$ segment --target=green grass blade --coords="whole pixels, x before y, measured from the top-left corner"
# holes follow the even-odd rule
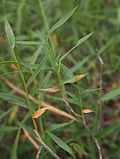
[[[69,145],[73,146],[74,149],[80,154],[84,154],[85,156],[86,152],[83,148],[84,147],[82,147],[75,143],[73,143]]]
[[[52,71],[49,71],[47,75],[44,77],[43,81],[41,81],[40,86],[40,88],[45,88],[47,84],[48,84],[51,77],[53,73]]]
[[[46,55],[40,63],[35,71],[29,79],[26,84],[27,87],[30,85],[40,72],[41,68],[43,65],[44,63],[45,65],[45,61],[46,62],[48,58],[48,54],[46,54]]]
[[[52,27],[48,33],[49,36],[57,29],[65,23],[73,14],[78,7],[77,5],[75,8],[70,11],[65,15]]]
[[[41,52],[42,48],[41,44],[34,53],[30,59],[30,64],[35,64],[36,61],[38,57]]]
[[[103,128],[99,135],[98,134],[98,138],[104,138],[112,133],[114,132],[112,131],[116,131],[115,130],[120,128],[120,119],[119,121],[113,124],[107,126]]]
[[[49,127],[48,130],[51,131],[59,129],[67,126],[73,123],[73,121],[71,121],[69,122],[57,124],[54,124]]]
[[[80,39],[74,47],[70,49],[67,53],[60,58],[60,61],[62,61],[67,55],[81,44],[87,40],[93,33],[93,32],[89,34]]]
[[[0,65],[9,64],[16,64],[16,62],[14,61],[2,61],[1,60]]]
[[[71,76],[72,78],[74,74],[72,72],[69,68],[62,63],[61,62],[61,67],[65,74],[65,76],[67,76],[71,78]]]
[[[5,21],[5,30],[9,44],[11,49],[13,49],[15,46],[15,38],[11,27],[7,19]]]
[[[1,113],[0,118],[0,120],[10,113],[14,108],[13,106],[12,108],[11,108],[6,111]]]
[[[25,6],[26,0],[21,0],[17,10],[17,15],[18,19],[17,17],[16,30],[17,34],[20,34],[22,29],[22,21],[24,17],[23,12],[23,10]]]
[[[86,56],[88,57],[85,57],[82,61],[78,62],[70,69],[72,73],[73,73],[79,70],[90,58],[90,56]]]
[[[19,129],[14,142],[12,148],[11,152],[10,159],[17,159],[17,149],[20,135],[21,129]]]
[[[57,145],[67,152],[73,156],[74,156],[74,154],[69,146],[59,138],[55,135],[49,132],[48,133],[48,134],[53,140]]]
[[[0,125],[0,132],[9,132],[14,131],[18,129],[17,127],[10,126]]]
[[[100,99],[104,102],[114,99],[120,95],[120,87],[119,87],[115,89],[114,89],[106,94]]]
[[[25,45],[45,45],[45,43],[44,42],[34,41],[16,41],[16,44]]]
[[[98,52],[98,54],[102,54],[103,53],[111,46],[115,39],[113,38],[112,38],[102,47],[101,48]]]
[[[45,28],[45,29],[48,33],[49,29],[49,23],[46,15],[46,11],[45,11],[43,3],[45,3],[41,0],[38,0],[39,5],[42,16]]]
[[[26,105],[27,105],[26,100],[20,97],[17,97],[17,96],[6,93],[0,93],[0,98],[6,101],[9,101],[16,104],[25,108],[27,108]]]

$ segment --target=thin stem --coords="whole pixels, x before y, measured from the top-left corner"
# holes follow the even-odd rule
[[[48,32],[49,30],[49,26],[47,18],[45,12],[43,5],[43,2],[40,0],[38,0],[41,11],[44,23],[46,31]]]
[[[77,89],[78,93],[78,97],[80,104],[79,104],[82,118],[84,126],[86,127],[86,122],[84,117],[82,105],[83,105],[80,92],[79,85]]]
[[[102,124],[101,126],[102,122],[101,110],[102,108],[102,99],[101,101],[102,94],[102,85],[103,85],[102,81],[103,67],[104,62],[103,61],[99,54],[98,55],[98,59],[100,63],[100,80],[99,85],[100,89],[99,98],[100,99],[99,102],[99,110],[100,108],[99,112],[99,116],[100,124],[99,125],[101,129]]]
[[[43,4],[44,3],[40,0],[38,0],[40,8],[42,14],[43,20],[45,27],[47,33],[50,29],[47,17],[45,11]],[[50,55],[53,63],[54,63],[54,67],[55,65],[55,49],[52,43],[51,37],[47,37],[47,41],[48,47],[50,51]]]
[[[52,59],[52,64],[55,70],[58,84],[61,85],[61,78],[59,74],[58,75],[58,71],[56,65],[56,54],[54,44],[52,42],[51,37],[48,37],[48,35],[46,41],[47,39],[48,48],[50,53],[51,61]],[[50,28],[49,25],[47,17],[45,13],[45,8],[44,10],[43,2],[40,0],[38,0],[42,15],[45,27],[47,32],[48,32]],[[64,90],[64,86],[61,86],[61,94],[63,94]]]
[[[36,135],[36,138],[40,143],[52,156],[57,159],[62,159],[60,157],[53,152],[50,148],[50,147],[47,146],[42,139],[39,134],[36,130],[34,130]]]
[[[92,138],[94,141],[98,150],[99,154],[99,159],[102,159],[102,153],[100,145],[98,141],[94,136],[92,133],[92,132],[88,126],[87,125],[85,120],[84,115],[82,111],[82,104],[81,106],[82,102],[80,94],[80,91],[78,87],[78,93],[80,97],[80,109],[81,107],[82,118],[84,126],[89,133]]]
[[[30,111],[31,117],[32,117],[32,111],[30,103],[28,91],[26,85],[24,76],[22,72],[18,61],[15,53],[14,49],[12,49],[12,54],[17,66],[21,79],[26,93],[26,97],[28,98],[26,98],[29,111]],[[33,123],[34,126],[37,131],[37,126],[35,121],[36,120],[32,118]]]

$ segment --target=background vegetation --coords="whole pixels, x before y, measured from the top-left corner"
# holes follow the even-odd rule
[[[61,158],[70,159],[74,158],[79,159],[120,159],[120,128],[120,122],[119,118],[120,112],[120,101],[119,97],[120,93],[120,0],[33,0],[0,0],[0,158],[5,159],[9,158],[14,159],[24,159],[28,158],[43,159]]]

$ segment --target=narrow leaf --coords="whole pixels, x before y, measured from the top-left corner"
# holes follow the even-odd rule
[[[83,108],[82,112],[87,114],[93,112],[91,109],[86,109],[88,108],[84,109]]]
[[[112,38],[103,46],[102,46],[98,52],[99,55],[105,52],[106,54],[106,50],[111,46],[115,39],[113,38]]]
[[[71,144],[76,151],[80,154],[84,154],[85,156],[86,152],[82,147],[75,143],[73,143]]]
[[[40,72],[41,68],[43,65],[44,63],[45,65],[45,61],[46,62],[48,58],[48,54],[46,54],[46,55],[40,63],[35,71],[29,79],[26,84],[27,87],[31,84],[36,77]]]
[[[118,7],[117,10],[117,23],[120,27],[120,7]]]
[[[0,65],[9,64],[16,64],[16,62],[14,61],[2,61],[1,60]],[[21,62],[20,64],[22,64]]]
[[[15,39],[14,34],[10,25],[7,19],[5,21],[5,30],[9,44],[12,50],[15,46]]]
[[[106,138],[104,137],[108,136],[114,132],[112,131],[116,132],[114,131],[120,128],[120,120],[116,121],[118,122],[115,122],[110,125],[104,127],[101,131],[98,136],[98,138]]]
[[[74,156],[74,155],[71,149],[68,145],[55,135],[49,132],[48,133],[48,134],[59,147],[60,147],[73,156]]]
[[[112,90],[106,94],[102,97],[102,101],[104,102],[114,99],[116,99],[114,98],[120,95],[120,87],[117,88]]]
[[[44,45],[45,43],[37,41],[16,41],[16,44],[25,45]]]
[[[0,98],[6,101],[9,101],[16,104],[25,108],[27,108],[26,105],[27,105],[26,100],[20,97],[17,97],[17,96],[6,93],[0,93]]]
[[[93,33],[93,32],[89,34],[80,39],[77,43],[76,48],[78,46],[87,40]]]
[[[72,124],[74,121],[69,121],[71,122],[67,122],[58,124],[54,124],[50,125],[51,126],[47,129],[50,131],[56,130],[67,126]]]
[[[49,32],[48,31],[49,36],[57,29],[65,23],[73,14],[78,7],[77,5],[75,8],[70,11],[65,15],[52,27]]]
[[[46,86],[48,84],[53,72],[52,71],[48,71],[48,72],[42,81],[41,80],[40,87],[42,88]]]
[[[33,117],[33,118],[37,118],[41,116],[48,108],[40,108],[42,109],[38,109],[38,110],[34,112]]]
[[[35,64],[36,61],[42,49],[42,48],[41,44],[34,53],[31,58],[30,61],[31,64]]]
[[[21,129],[19,129],[14,142],[12,147],[10,159],[17,159],[17,149],[20,135]]]
[[[54,93],[59,91],[59,88],[57,87],[52,87],[50,88],[41,89],[39,90],[47,93]]]
[[[10,114],[8,118],[8,124],[11,124],[16,117],[18,113],[19,109],[19,107],[18,106],[14,107],[14,108]]]
[[[88,74],[86,73],[87,74],[83,74],[75,76],[68,80],[63,83],[63,84],[74,83],[81,80],[83,78]]]
[[[85,57],[82,61],[78,62],[71,68],[70,69],[71,72],[73,73],[78,71],[79,69],[80,71],[80,67],[81,69],[83,65],[89,60],[90,60],[90,56],[86,56],[88,57]]]
[[[13,106],[12,108],[11,108],[6,111],[1,113],[0,118],[0,120],[10,113],[14,108]]]
[[[89,34],[79,40],[76,45],[72,48],[64,55],[60,58],[60,62],[72,51],[77,47],[88,39],[93,33],[93,32]]]
[[[1,131],[6,132],[14,131],[18,129],[17,127],[10,126],[0,125],[0,132],[3,132]]]

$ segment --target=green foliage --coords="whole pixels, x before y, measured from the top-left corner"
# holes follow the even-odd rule
[[[116,122],[115,123],[110,125],[103,128],[98,137],[100,138],[104,138],[109,135],[114,131],[118,129],[119,129],[120,125],[120,121]]]
[[[74,157],[74,154],[69,146],[59,138],[55,135],[49,132],[48,133],[49,135],[57,145],[66,151]]]
[[[120,95],[120,88],[119,87],[117,88],[112,90],[106,94],[102,97],[102,101],[106,102],[107,101],[114,99]]]
[[[15,140],[12,147],[11,152],[11,154],[10,159],[17,159],[18,158],[17,155],[17,149],[20,135],[21,129],[19,129],[15,138]]]
[[[49,32],[48,31],[49,36],[57,29],[65,23],[73,14],[78,7],[77,5],[75,8],[70,11],[65,15],[52,27]]]
[[[1,125],[0,128],[0,132],[9,132],[14,131],[18,129],[17,127],[7,126]]]
[[[4,100],[8,101],[13,102],[13,103],[23,107],[26,108],[26,100],[24,100],[24,99],[17,96],[5,93],[0,93],[0,98],[2,98]]]
[[[76,151],[80,154],[86,154],[85,150],[77,144],[75,143],[73,143],[71,144]]]
[[[111,1],[83,0],[79,1],[73,0],[39,0],[35,1],[31,0],[26,0],[8,1],[3,0],[0,6],[0,24],[1,28],[0,41],[0,157],[5,159],[9,158],[14,159],[26,159],[26,157],[30,159],[34,158],[38,151],[38,147],[42,145],[42,149],[37,158],[43,159],[62,158],[68,159],[79,158],[97,159],[101,155],[105,158],[114,159],[114,155],[118,159],[120,151],[119,146],[120,120],[119,122],[120,72],[119,74],[120,62],[119,46],[120,40],[120,0]],[[49,107],[49,109],[38,118],[33,120],[33,113],[42,107]],[[94,113],[83,114],[85,109],[90,110],[94,110]],[[22,130],[21,128],[27,130],[26,136]],[[101,58],[104,64],[101,67],[100,60]],[[83,80],[81,74],[86,75]],[[100,145],[104,151],[101,152]],[[34,129],[36,130],[37,134],[34,133]],[[14,119],[10,122],[11,118]],[[16,108],[18,108],[16,113]]]
[[[47,61],[48,55],[46,53],[46,55],[42,60],[38,66],[35,71],[29,79],[26,84],[27,86],[28,87],[33,81],[40,72],[42,67],[45,63]]]
[[[72,48],[64,55],[60,58],[60,62],[61,61],[72,51],[77,47],[88,39],[93,33],[91,33],[87,35],[79,40],[76,45]]]
[[[13,32],[9,23],[7,19],[5,21],[5,30],[8,40],[9,44],[12,50],[13,48],[14,50],[15,44],[15,38]]]

